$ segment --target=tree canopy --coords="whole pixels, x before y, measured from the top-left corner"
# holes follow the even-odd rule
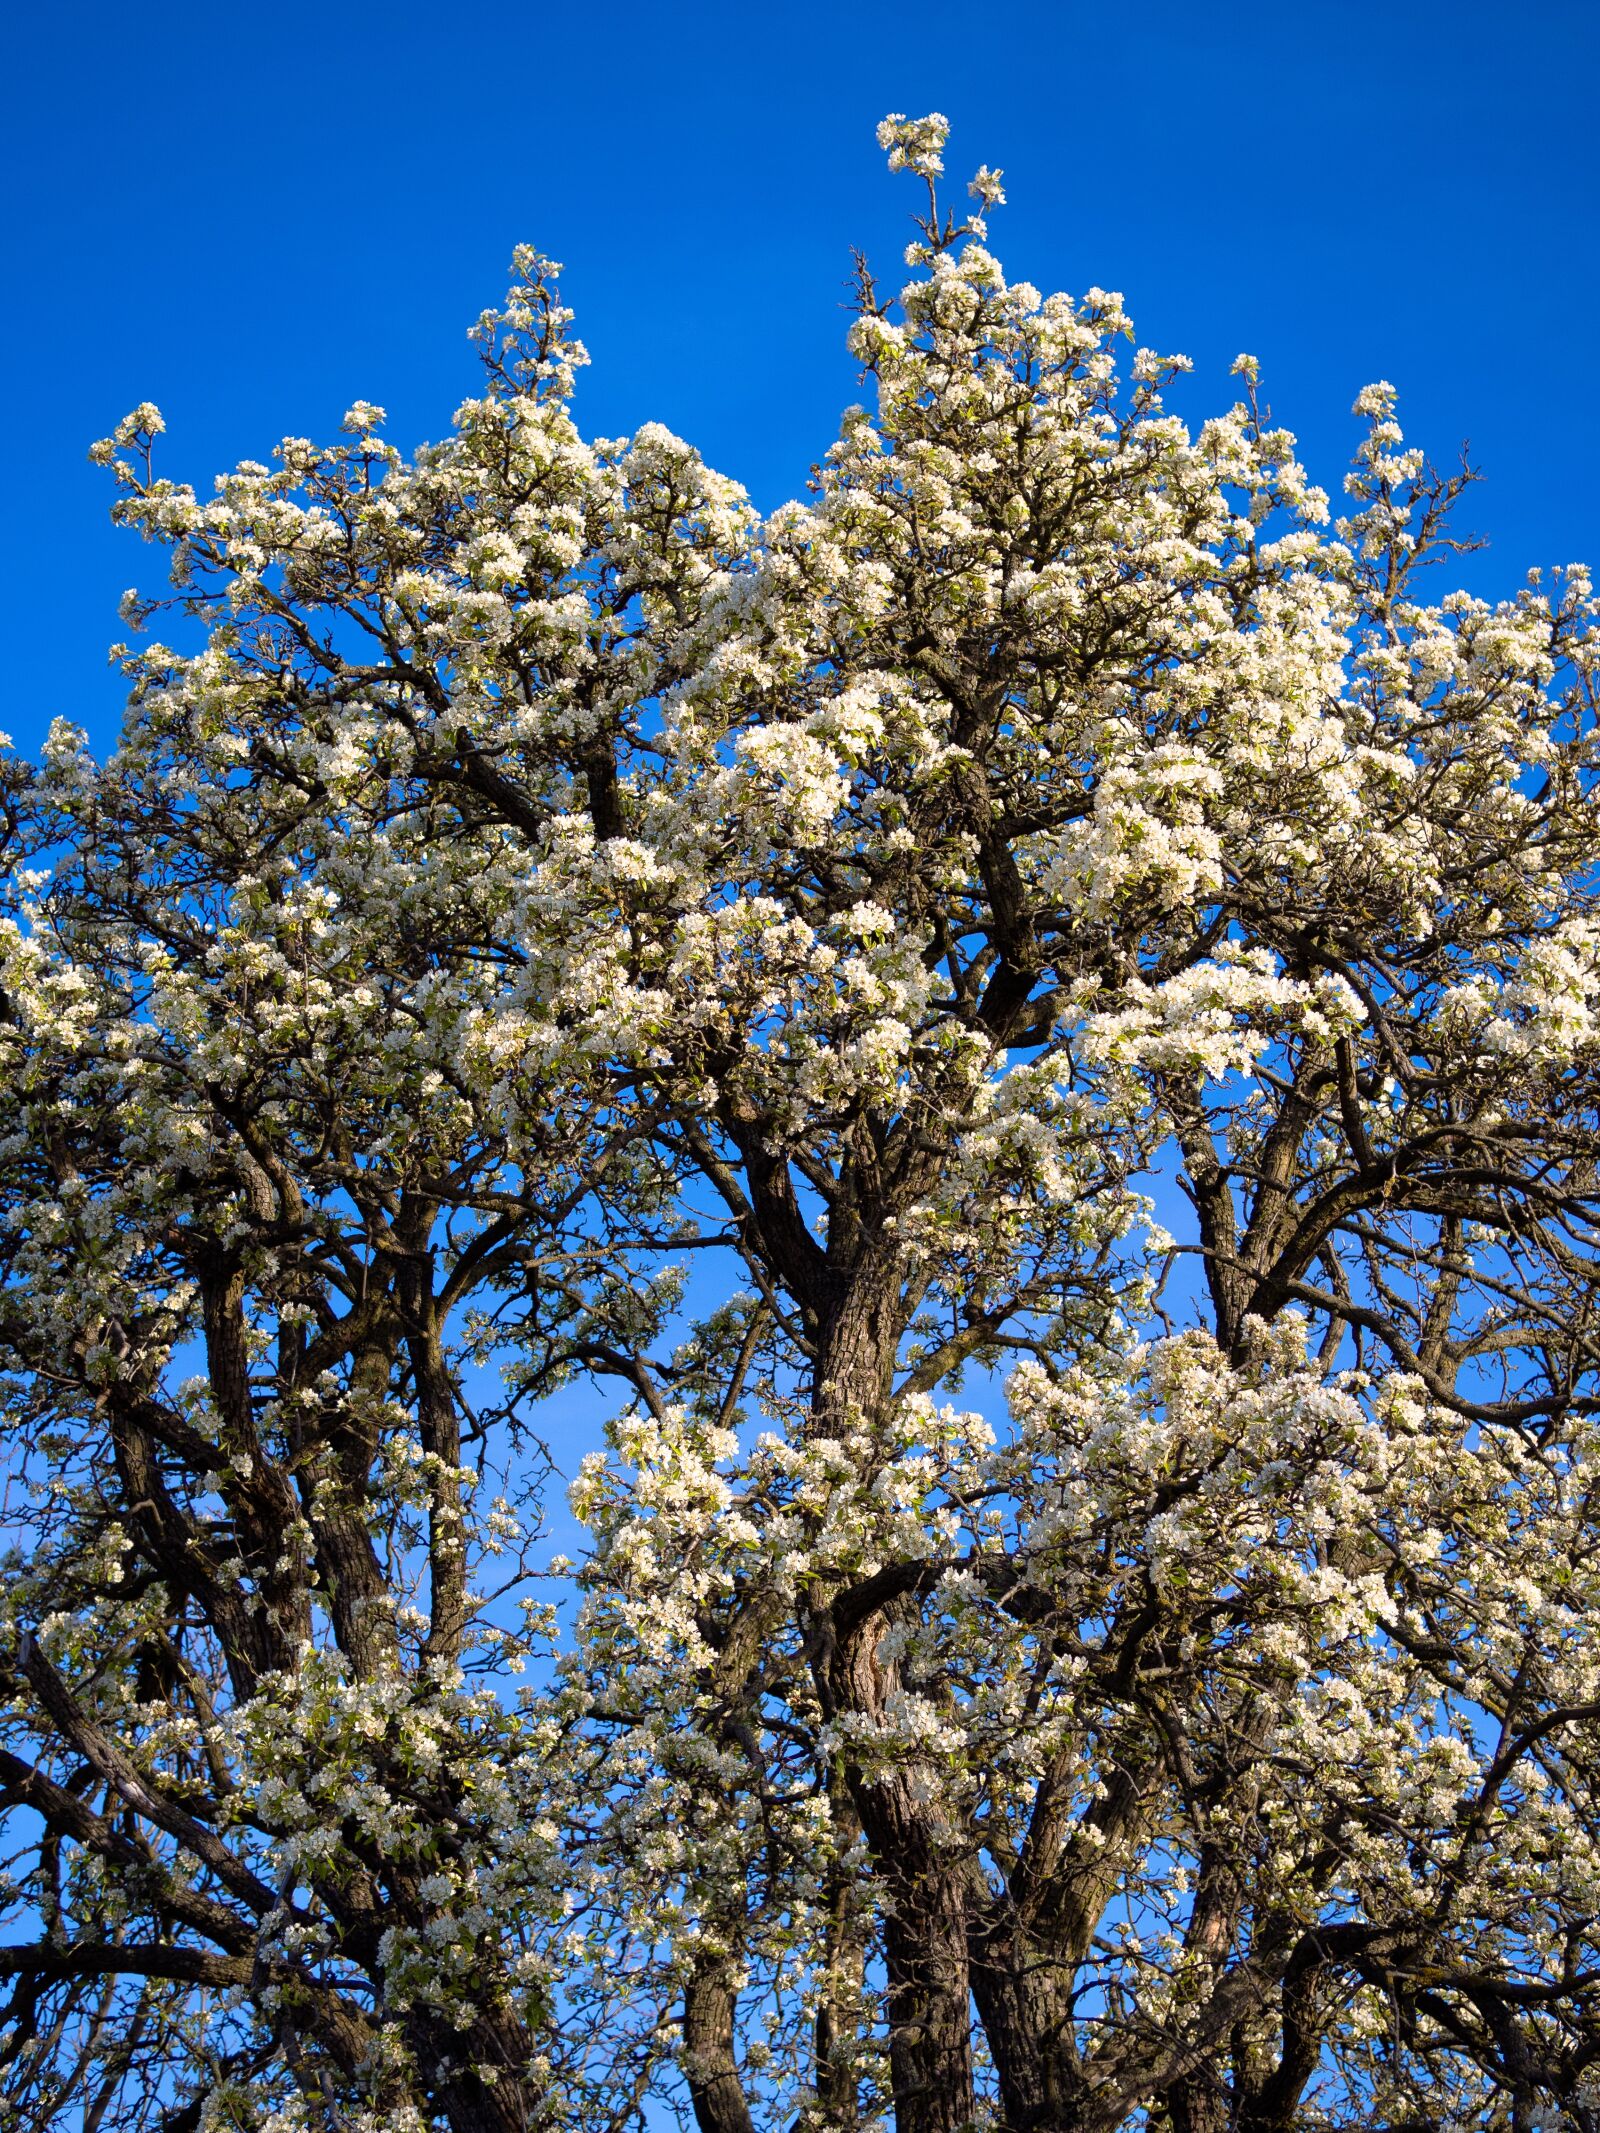
[[[1118,294],[1040,295],[987,248],[1001,174],[979,171],[965,218],[940,202],[945,123],[889,118],[880,142],[928,192],[897,298],[862,269],[850,346],[868,383],[800,501],[766,516],[666,429],[586,442],[570,410],[580,346],[541,256],[475,329],[485,377],[444,441],[402,458],[365,402],[329,447],[294,438],[200,494],[158,471],[151,405],[95,449],[121,484],[115,515],[168,552],[171,590],[126,603],[137,629],[122,739],[102,762],[69,725],[0,773],[9,874],[0,946],[0,1327],[9,1559],[0,1630],[0,1787],[10,1839],[0,2126],[18,2133],[627,2133],[676,2112],[706,2133],[1410,2133],[1600,2130],[1600,1288],[1597,604],[1580,567],[1535,572],[1500,604],[1435,587],[1470,471],[1437,472],[1401,438],[1391,388],[1373,384],[1338,518],[1238,359],[1236,404],[1194,426],[1163,404],[1186,362],[1137,346]],[[589,1542],[573,1564],[548,1558],[540,1402],[578,1385],[610,1420],[570,1491]]]

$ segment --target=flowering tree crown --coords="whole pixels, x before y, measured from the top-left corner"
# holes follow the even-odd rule
[[[170,552],[171,595],[126,601],[135,630],[173,611],[185,645],[118,646],[131,708],[106,762],[66,725],[2,775],[12,869],[0,943],[0,1335],[11,1495],[0,1779],[15,1828],[3,2126],[497,2133],[640,2125],[661,2096],[710,2132],[1085,2133],[1600,2127],[1595,1225],[1600,1057],[1595,598],[1582,569],[1536,573],[1504,603],[1428,591],[1465,485],[1404,444],[1387,384],[1360,394],[1364,434],[1336,521],[1240,357],[1235,403],[1194,429],[1163,401],[1185,360],[1137,346],[1118,294],[1041,295],[987,249],[1002,173],[980,169],[964,217],[941,205],[945,120],[887,118],[879,142],[928,192],[897,299],[863,276],[850,346],[868,384],[800,501],[767,517],[666,429],[586,442],[569,404],[582,351],[547,259],[520,250],[508,299],[474,328],[485,377],[445,442],[402,458],[363,401],[328,447],[293,438],[200,494],[156,471],[160,413],[144,404],[93,452],[121,485],[115,515]],[[572,1383],[605,1385],[613,1421],[572,1487],[590,1542],[567,1587],[540,1583],[538,1402]]]

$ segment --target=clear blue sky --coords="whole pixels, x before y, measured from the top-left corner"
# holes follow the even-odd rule
[[[583,376],[579,415],[592,435],[664,420],[768,505],[797,490],[856,386],[841,344],[850,245],[895,271],[914,188],[886,174],[871,131],[885,109],[946,111],[957,182],[982,160],[1004,166],[1011,199],[991,233],[1012,274],[1076,291],[1093,282],[1126,290],[1143,339],[1194,357],[1206,401],[1227,403],[1226,364],[1242,348],[1261,356],[1274,412],[1299,432],[1315,477],[1335,484],[1353,438],[1349,401],[1375,375],[1397,382],[1407,431],[1446,458],[1467,438],[1488,476],[1473,511],[1493,550],[1469,566],[1477,587],[1509,589],[1526,563],[1600,557],[1596,87],[1600,72],[1600,0],[1281,0],[1257,8],[1167,0],[1122,9],[1083,0],[988,10],[952,0],[522,7],[156,1],[144,10],[57,3],[13,18],[3,99],[9,333],[4,340],[9,699],[0,722],[30,747],[56,712],[110,734],[117,690],[102,661],[122,587],[152,578],[151,553],[105,527],[108,482],[84,463],[85,445],[143,397],[169,417],[167,470],[199,481],[289,432],[324,435],[360,395],[387,405],[399,444],[439,433],[474,379],[464,328],[500,291],[511,244],[525,237],[562,258],[595,366]]]

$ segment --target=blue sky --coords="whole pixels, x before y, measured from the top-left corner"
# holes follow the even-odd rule
[[[474,380],[465,327],[501,290],[511,245],[527,238],[561,258],[595,364],[581,379],[580,417],[592,435],[664,420],[770,505],[798,489],[857,388],[841,340],[851,244],[894,274],[916,189],[887,175],[871,132],[885,109],[947,111],[956,181],[984,160],[1004,166],[1012,203],[991,225],[1008,270],[1050,287],[1124,289],[1143,339],[1197,361],[1196,405],[1228,402],[1227,362],[1242,348],[1260,355],[1274,413],[1300,433],[1315,478],[1336,483],[1354,436],[1349,401],[1370,377],[1394,380],[1408,432],[1447,459],[1467,437],[1487,476],[1471,515],[1493,547],[1467,567],[1477,590],[1510,589],[1527,563],[1600,556],[1596,348],[1599,182],[1592,97],[1600,59],[1600,0],[1283,1],[1258,7],[1162,0],[1123,10],[1079,0],[998,10],[940,0],[741,6],[725,0],[580,9],[158,3],[141,15],[88,0],[15,17],[2,98],[6,212],[5,463],[9,699],[0,720],[28,748],[58,712],[109,738],[118,694],[102,660],[123,586],[152,579],[152,555],[105,525],[108,482],[84,462],[84,447],[140,398],[155,398],[170,421],[166,470],[198,481],[292,433],[326,435],[357,396],[385,403],[399,444],[439,433]]]

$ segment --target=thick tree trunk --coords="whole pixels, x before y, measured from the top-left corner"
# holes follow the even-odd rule
[[[1229,2097],[1218,2070],[1209,2068],[1186,2078],[1167,2094],[1166,2103],[1173,2133],[1228,2133],[1230,2122]]]
[[[932,1871],[922,1876],[897,1874],[892,1910],[886,1924],[890,2064],[897,2133],[956,2133],[971,2122],[976,2110],[966,1954],[964,1892],[957,1877]]]
[[[968,1938],[972,1862],[952,1844],[940,1814],[921,1798],[908,1773],[894,1768],[877,1771],[848,1767],[846,1777],[883,1893],[891,2077],[896,2133],[953,2133],[975,2116]],[[892,1727],[899,1668],[880,1657],[880,1644],[893,1623],[890,1612],[876,1609],[828,1648],[823,1671],[828,1705]]]
[[[952,1846],[942,1816],[921,1798],[908,1773],[892,1766],[885,1771],[846,1767],[847,1787],[868,1842],[882,1891],[888,1995],[889,2057],[896,2133],[956,2133],[976,2116],[967,1939],[970,1860]],[[818,1355],[812,1425],[819,1435],[842,1435],[881,1418],[891,1393],[902,1300],[891,1258],[874,1268],[858,1267],[839,1295]],[[839,1624],[829,1610],[820,1610],[809,1626],[819,1692],[828,1713],[846,1712],[892,1735],[901,1671],[879,1649],[895,1618],[895,1602]]]
[[[725,1966],[712,1960],[698,1965],[685,1990],[683,2016],[684,2069],[699,2133],[753,2133],[753,2123],[737,2066],[734,2023],[737,1993]]]
[[[846,1859],[830,1869],[824,1948],[824,1967],[814,2031],[814,2085],[823,2120],[832,2133],[848,2133],[859,2124],[859,2077],[856,2059],[867,1952],[865,1923],[853,1904],[858,1877],[854,1864]],[[842,1843],[859,1830],[859,1823],[847,1789],[835,1776],[829,1788],[837,1842]]]
[[[998,2080],[1004,2133],[1062,2133],[1077,2126],[1081,2087],[1074,2056],[1070,2000],[1061,1987],[1062,1972],[1019,1936],[980,1934],[973,1935],[972,1964],[973,1990]]]
[[[535,2098],[529,2094],[526,2074],[532,2046],[520,2024],[489,2015],[480,2018],[464,2033],[437,2019],[418,2019],[408,2026],[410,2042],[430,2105],[445,2116],[452,2133],[526,2133],[534,2117]],[[480,2076],[478,2067],[500,2070],[500,2079],[490,2082]]]

